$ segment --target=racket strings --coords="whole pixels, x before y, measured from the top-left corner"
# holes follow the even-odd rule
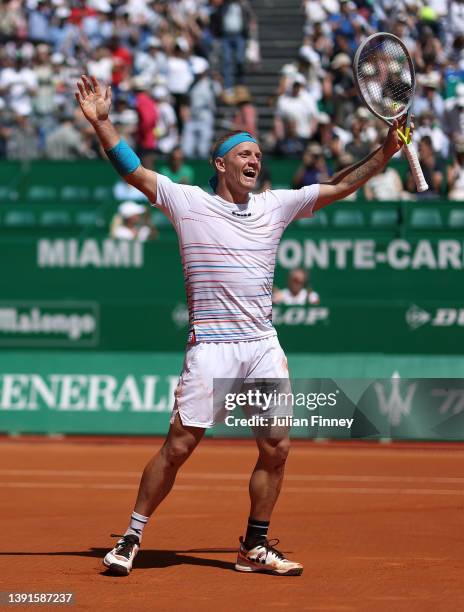
[[[409,105],[414,92],[414,80],[407,54],[399,43],[389,38],[377,38],[364,48],[358,61],[357,74],[358,83],[366,103],[378,114],[388,120],[402,115]]]

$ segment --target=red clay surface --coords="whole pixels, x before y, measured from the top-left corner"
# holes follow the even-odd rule
[[[80,443],[69,441],[44,443],[0,441],[1,592],[75,592],[74,610],[209,610],[308,610],[443,611],[464,609],[462,578],[464,574],[464,446],[331,445],[295,444],[288,462],[286,481],[271,526],[270,537],[280,537],[282,551],[306,565],[302,577],[281,577],[233,572],[239,534],[243,532],[248,514],[247,480],[256,456],[253,443],[208,442],[200,446],[179,475],[175,489],[156,512],[145,532],[143,546],[130,577],[118,578],[105,575],[100,561],[114,540],[108,534],[124,532],[133,505],[140,471],[160,441],[123,444]],[[40,605],[41,610],[62,608]]]

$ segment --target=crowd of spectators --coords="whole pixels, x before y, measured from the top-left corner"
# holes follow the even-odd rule
[[[417,88],[413,110],[415,117],[415,139],[424,173],[431,189],[420,197],[428,198],[448,194],[453,198],[463,197],[464,178],[464,0],[355,0],[304,0],[305,19],[304,38],[297,58],[282,67],[275,109],[274,127],[271,145],[276,154],[303,158],[303,163],[294,178],[295,186],[318,180],[322,176],[331,174],[347,163],[356,162],[367,154],[383,140],[387,126],[361,107],[355,88],[351,67],[355,51],[364,37],[379,31],[391,32],[404,40],[412,56],[416,69]],[[416,190],[409,172],[402,176],[393,168],[375,178],[365,190],[366,198],[410,199]]]
[[[85,72],[98,78],[104,84],[112,84],[114,102],[111,117],[123,137],[136,149],[147,165],[153,166],[156,158],[180,151],[188,158],[207,158],[214,135],[215,116],[219,99],[234,106],[227,127],[258,133],[258,113],[243,82],[246,54],[259,55],[250,43],[256,40],[257,27],[252,0],[1,0],[0,13],[0,159],[60,159],[95,158],[103,155],[92,131],[76,107],[73,93],[78,76]],[[447,194],[452,198],[461,198],[464,191],[464,0],[301,0],[305,20],[298,57],[283,66],[276,80],[274,125],[268,134],[259,133],[268,152],[304,160],[293,181],[296,187],[332,174],[345,164],[358,161],[382,141],[386,127],[361,107],[354,85],[351,66],[355,50],[363,38],[377,31],[389,31],[403,38],[413,57],[418,78],[415,104],[415,139],[430,189],[423,197]],[[387,171],[364,190],[370,199],[388,192],[390,198],[409,198],[415,191],[410,175],[401,176]]]
[[[208,158],[212,138],[217,100],[221,96],[231,104],[235,103],[234,88],[243,84],[245,60],[245,44],[254,26],[253,16],[247,0],[0,0],[0,158],[15,159],[47,158],[68,160],[99,157],[101,152],[91,130],[76,107],[74,96],[77,78],[84,73],[94,76],[104,85],[112,85],[113,99],[112,119],[123,135],[144,159],[145,163],[152,165],[156,155],[167,155],[180,145],[188,157]]]

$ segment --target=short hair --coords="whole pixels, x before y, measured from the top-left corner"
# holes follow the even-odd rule
[[[424,144],[432,148],[433,148],[433,145],[431,137],[428,135],[424,135],[420,140],[420,144]]]
[[[244,130],[230,130],[216,140],[213,144],[210,155],[210,163],[214,165],[214,154],[223,143],[232,137],[238,134],[244,133]]]
[[[296,272],[300,275],[302,274],[304,279],[305,284],[308,280],[309,276],[308,271],[302,268],[294,268],[289,272],[288,279],[293,278]]]

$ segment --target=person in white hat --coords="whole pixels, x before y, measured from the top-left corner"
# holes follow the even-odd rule
[[[156,236],[156,230],[152,224],[146,222],[146,215],[147,211],[144,205],[139,204],[133,201],[125,201],[120,204],[118,208],[118,214],[112,223],[111,234],[112,238],[123,240],[134,240],[145,241],[152,239]]]

